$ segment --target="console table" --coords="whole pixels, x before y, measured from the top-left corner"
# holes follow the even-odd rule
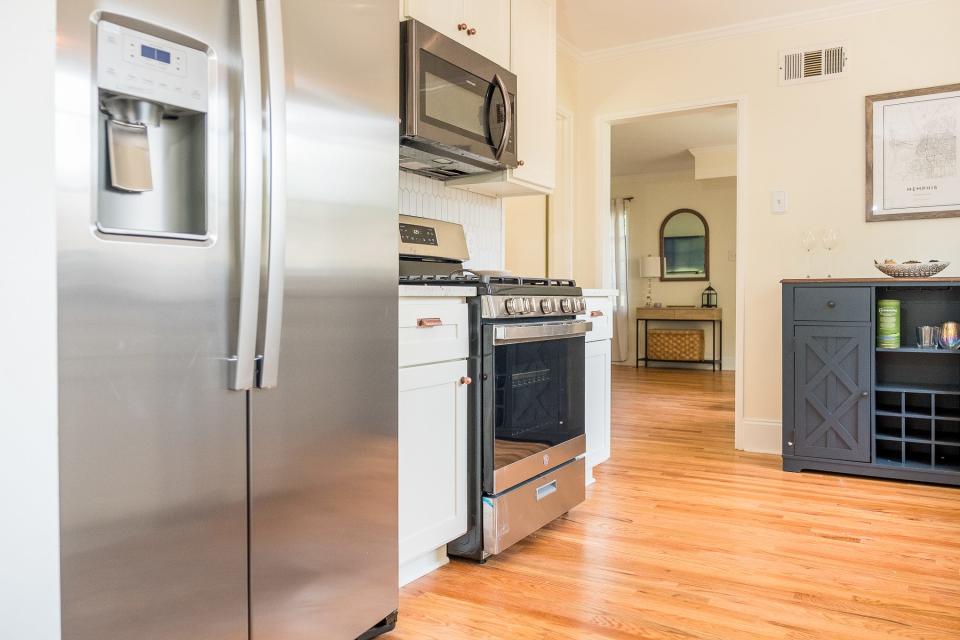
[[[722,372],[722,308],[682,307],[637,307],[636,312],[636,358],[635,367],[639,367],[639,363],[643,360],[645,368],[651,362],[663,362],[705,364],[711,364],[715,372],[719,366]],[[639,352],[640,340],[640,327],[642,321],[644,333],[644,345],[647,346],[648,328],[650,321],[695,322],[710,322],[712,326],[712,359],[694,360],[663,360],[646,358],[646,349],[642,359]],[[719,353],[717,347],[719,341]]]
[[[782,280],[783,362],[783,469],[787,471],[815,470],[955,485],[960,485],[960,351],[916,348],[915,327],[960,320],[960,278],[929,278],[917,279],[860,279]],[[894,349],[876,347],[877,300],[894,299],[901,302],[901,347]]]

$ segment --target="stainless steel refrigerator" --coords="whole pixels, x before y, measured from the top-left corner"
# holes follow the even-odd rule
[[[395,3],[337,0],[60,0],[57,19],[56,130],[58,221],[62,637],[71,640],[241,640],[352,639],[389,628],[398,604],[396,459],[397,397],[396,250],[399,38]]]

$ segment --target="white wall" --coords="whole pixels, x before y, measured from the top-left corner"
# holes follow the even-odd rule
[[[605,211],[598,207],[598,140],[600,119],[633,112],[742,98],[743,147],[742,206],[745,334],[743,349],[743,423],[752,433],[738,432],[738,443],[749,449],[779,450],[781,409],[780,278],[805,275],[805,256],[799,242],[802,231],[832,227],[840,232],[836,274],[850,276],[877,276],[871,262],[875,256],[938,258],[955,262],[944,275],[960,275],[960,219],[870,223],[864,222],[864,97],[872,94],[960,82],[960,40],[956,36],[960,7],[958,0],[931,0],[856,15],[666,48],[641,50],[616,58],[579,61],[574,69],[560,69],[560,78],[574,73],[577,83],[575,117],[578,122],[576,187],[575,277],[586,286],[601,285],[601,236]],[[777,53],[785,48],[845,41],[849,56],[848,75],[840,79],[785,87],[777,86]],[[770,214],[770,191],[783,189],[788,192],[790,211],[786,216]],[[570,62],[562,55],[561,66]]]
[[[54,46],[55,2],[51,0],[4,2],[4,16],[0,23],[0,58],[11,62],[4,71],[4,98],[0,102],[0,209],[4,230],[0,235],[0,332],[3,337],[3,365],[0,369],[0,636],[14,640],[52,640],[60,637],[59,594],[57,412],[56,374],[56,259],[53,126]]]
[[[646,255],[659,255],[659,230],[664,218],[675,209],[690,208],[702,214],[707,221],[709,232],[710,266],[710,282],[718,292],[719,303],[724,312],[723,341],[724,370],[734,369],[736,340],[735,321],[735,305],[736,267],[735,256],[736,240],[736,177],[694,180],[694,169],[685,171],[643,174],[630,176],[617,176],[612,179],[611,192],[614,197],[634,197],[629,204],[628,226],[630,259],[630,311],[628,364],[632,366],[636,352],[635,335],[635,308],[645,304],[648,280],[639,275],[639,261]],[[707,282],[702,281],[684,282],[680,281],[666,282],[651,280],[654,301],[674,305],[699,305]],[[699,328],[704,330],[707,357],[710,357],[712,328],[710,323],[702,323]],[[668,323],[655,323],[660,328],[690,328],[696,325],[682,323],[672,326]]]
[[[471,259],[465,265],[477,269],[502,269],[504,258],[504,232],[502,199],[478,194],[464,190],[446,187],[443,182],[400,170],[399,187],[399,214],[419,216],[457,223],[464,226]]]
[[[542,195],[532,196],[512,197],[504,200],[505,250],[505,268],[516,275],[528,277],[547,277],[547,197]]]

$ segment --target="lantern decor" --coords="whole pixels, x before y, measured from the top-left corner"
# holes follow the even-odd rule
[[[701,299],[701,306],[704,308],[718,308],[718,296],[717,292],[709,282],[708,287],[703,291]]]

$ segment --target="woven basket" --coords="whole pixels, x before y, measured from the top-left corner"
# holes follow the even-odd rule
[[[678,330],[656,329],[648,332],[647,357],[653,360],[699,361],[704,359],[704,330]]]

